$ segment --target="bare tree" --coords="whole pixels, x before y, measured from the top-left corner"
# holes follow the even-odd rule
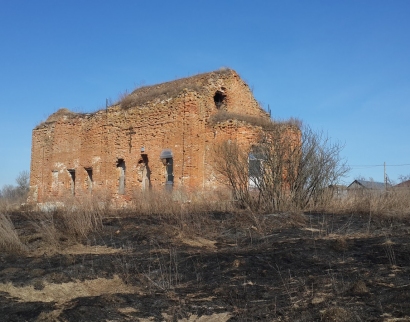
[[[23,194],[27,193],[29,189],[29,185],[30,175],[28,171],[21,171],[17,177],[16,179],[17,187],[22,194]]]
[[[225,142],[218,149],[219,161],[216,170],[225,177],[233,190],[234,195],[242,206],[248,207],[256,211],[266,212],[271,211],[280,211],[292,209],[304,209],[309,205],[314,205],[323,200],[324,193],[327,187],[334,184],[350,170],[340,155],[344,145],[331,142],[328,136],[321,133],[317,133],[307,126],[298,127],[293,124],[285,123],[276,123],[265,130],[258,143],[246,150],[240,147],[234,142]]]
[[[215,148],[215,152],[218,161],[216,164],[216,170],[223,176],[227,183],[232,189],[234,199],[238,201],[241,207],[248,207],[252,205],[252,200],[248,186],[248,151],[242,148],[235,142],[225,141]]]
[[[404,182],[410,180],[410,174],[406,175],[399,175],[398,179],[400,182]]]
[[[29,171],[23,171],[19,173],[16,179],[17,186],[9,185],[4,185],[0,190],[0,199],[12,203],[19,203],[24,202],[27,197],[27,194],[29,190]]]

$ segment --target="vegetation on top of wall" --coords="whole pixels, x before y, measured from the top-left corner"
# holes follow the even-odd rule
[[[86,115],[90,115],[95,113],[83,113],[73,112],[66,108],[61,108],[49,116],[46,120],[35,127],[35,129],[41,128],[42,127],[50,123],[53,123],[63,118],[68,119],[73,119],[77,117],[82,117]]]
[[[230,68],[223,68],[212,72],[199,74],[189,77],[178,79],[160,84],[138,87],[130,93],[126,91],[120,95],[118,101],[112,105],[118,105],[123,109],[128,109],[135,106],[139,106],[151,101],[155,100],[159,101],[178,96],[183,90],[194,91],[200,93],[204,91],[205,85],[213,82],[222,75],[227,75],[233,72]],[[62,118],[71,119],[78,117],[82,117],[95,114],[97,111],[90,113],[80,113],[71,111],[66,108],[62,108],[49,116],[45,121],[36,126],[36,129],[40,128],[50,123],[54,123]]]
[[[131,93],[126,92],[121,95],[117,103],[124,109],[127,109],[131,107],[141,105],[153,100],[163,100],[168,98],[175,97],[184,90],[202,92],[205,84],[216,80],[215,76],[228,74],[233,71],[229,69],[220,69],[220,70],[208,73],[204,73],[189,77],[150,86],[143,86],[136,89]]]
[[[250,125],[254,126],[258,126],[265,130],[272,130],[280,126],[290,126],[295,127],[299,129],[303,123],[300,120],[292,118],[288,120],[284,121],[274,121],[267,117],[253,116],[234,113],[229,112],[221,110],[217,113],[211,116],[210,121],[211,124],[214,125],[228,121],[233,120],[244,122]]]

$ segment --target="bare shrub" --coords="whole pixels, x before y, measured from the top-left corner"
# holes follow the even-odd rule
[[[25,245],[21,241],[13,224],[9,216],[0,213],[0,250],[7,252],[21,252],[26,250]]]
[[[287,211],[297,211],[307,209],[329,201],[326,197],[326,188],[330,185],[335,184],[349,169],[340,155],[343,146],[338,143],[332,143],[329,138],[321,133],[316,133],[306,126],[300,130],[292,124],[279,123],[265,130],[258,143],[247,151],[234,142],[223,142],[216,150],[216,154],[219,158],[216,169],[227,181],[240,205],[258,212]]]

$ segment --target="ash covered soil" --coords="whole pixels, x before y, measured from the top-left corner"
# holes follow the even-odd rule
[[[102,229],[80,240],[62,236],[53,244],[35,228],[26,213],[14,213],[11,217],[20,237],[28,247],[28,253],[0,254],[0,321],[297,321],[410,321],[410,220],[392,216],[372,217],[368,215],[288,214],[254,215],[242,212],[187,215],[182,219],[177,216],[144,216],[128,213],[104,219]]]

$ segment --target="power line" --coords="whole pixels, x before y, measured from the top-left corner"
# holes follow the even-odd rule
[[[410,166],[410,164],[385,164],[387,165],[381,164],[377,164],[379,165],[350,165],[351,168],[364,168],[381,167],[385,167],[383,166],[390,167],[397,167],[406,166]]]

